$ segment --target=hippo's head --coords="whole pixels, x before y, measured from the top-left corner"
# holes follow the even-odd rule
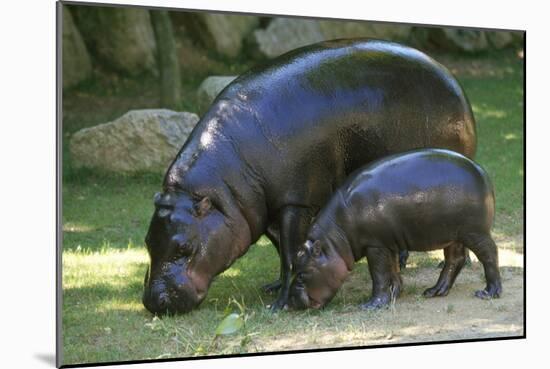
[[[230,256],[225,254],[231,249],[226,245],[231,242],[230,231],[225,217],[207,197],[196,199],[184,193],[169,192],[155,195],[155,209],[145,241],[150,258],[150,265],[145,275],[143,299],[143,304],[150,312],[158,314],[170,313],[171,314],[188,312],[199,305],[205,297],[212,278],[227,266],[226,262]]]
[[[292,282],[290,291],[289,306],[290,309],[320,308],[329,303],[349,274],[348,268],[344,260],[333,248],[328,246],[325,241],[319,240],[312,241],[308,239],[300,248],[297,254],[297,259],[295,265],[295,276]]]

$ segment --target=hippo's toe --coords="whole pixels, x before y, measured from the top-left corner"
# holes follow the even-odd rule
[[[487,288],[483,290],[479,290],[475,292],[475,296],[482,299],[486,300],[494,298],[499,298],[502,292],[502,287],[500,286],[488,286]]]
[[[390,299],[389,295],[381,295],[383,296],[378,296],[374,297],[374,296],[365,303],[360,305],[360,308],[366,310],[373,310],[378,309],[389,306],[390,300]]]
[[[427,289],[423,292],[423,296],[428,298],[437,296],[442,297],[448,295],[448,294],[450,290],[449,286],[447,283],[443,283],[435,286],[431,288]]]

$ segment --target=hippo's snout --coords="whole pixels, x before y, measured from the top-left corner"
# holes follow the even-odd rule
[[[171,306],[169,297],[167,292],[163,291],[159,292],[154,289],[148,289],[146,288],[144,292],[143,299],[143,303],[147,310],[154,314],[161,315],[165,314],[169,312]]]
[[[204,296],[198,294],[190,279],[186,277],[185,269],[180,266],[173,266],[169,273],[165,273],[160,276],[150,276],[146,273],[143,297],[142,301],[146,309],[152,313],[158,315],[187,313],[199,305]]]
[[[178,288],[180,289],[167,288],[159,291],[158,289],[145,287],[143,298],[143,303],[147,310],[156,315],[175,314],[182,314],[190,311],[199,305],[201,301],[191,288]]]
[[[295,281],[291,287],[289,299],[289,308],[295,310],[300,310],[307,309],[310,303],[308,295],[303,284]]]

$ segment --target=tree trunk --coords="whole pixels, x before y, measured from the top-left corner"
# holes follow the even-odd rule
[[[151,10],[150,13],[155,35],[157,46],[158,65],[159,65],[161,85],[160,87],[161,93],[161,106],[171,109],[178,110],[181,105],[181,86],[179,65],[177,55],[174,35],[170,18],[167,11],[159,10]]]

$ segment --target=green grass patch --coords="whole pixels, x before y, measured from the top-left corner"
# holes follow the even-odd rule
[[[478,143],[477,148],[476,161],[486,169],[492,180],[495,188],[496,204],[496,231],[511,235],[523,233],[524,171],[524,146],[523,97],[523,69],[520,63],[508,65],[505,60],[501,67],[508,71],[504,76],[483,78],[465,77],[460,79],[472,106],[477,123]]]

